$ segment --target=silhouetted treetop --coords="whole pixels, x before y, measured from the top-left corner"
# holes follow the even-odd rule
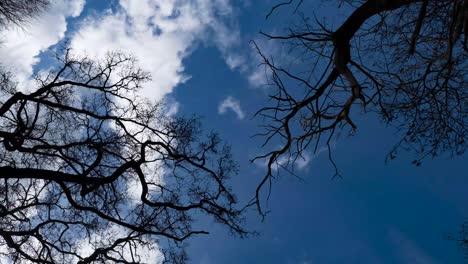
[[[276,13],[292,7],[298,20],[282,34],[262,33],[267,39],[280,43],[289,49],[286,58],[270,57],[259,44],[255,44],[269,75],[269,84],[273,89],[271,104],[262,108],[256,115],[264,117],[266,130],[262,134],[267,142],[282,142],[281,146],[259,157],[267,159],[268,170],[257,191],[256,202],[260,210],[259,193],[264,185],[271,180],[274,166],[288,167],[298,158],[302,158],[306,151],[314,152],[324,147],[328,149],[332,164],[331,145],[337,132],[347,128],[354,134],[359,125],[352,119],[360,111],[377,113],[385,123],[398,127],[402,137],[388,155],[389,160],[395,158],[399,150],[413,151],[416,157],[413,163],[419,165],[424,158],[437,156],[443,153],[451,155],[464,155],[467,145],[467,108],[468,0],[344,0],[335,2],[337,10],[348,13],[343,19],[330,15],[319,20],[313,10],[302,1],[288,1],[274,6],[268,15],[268,19],[275,19]]]
[[[110,53],[101,61],[74,56],[66,49],[64,56],[58,56],[55,70],[40,72],[26,89],[19,91],[10,74],[4,72],[1,78],[0,119],[0,246],[8,248],[8,258],[19,263],[26,261],[37,263],[140,263],[146,250],[160,246],[167,262],[184,262],[183,241],[192,235],[208,233],[192,224],[203,214],[222,224],[235,234],[244,235],[241,210],[236,209],[236,200],[228,184],[229,177],[236,173],[236,165],[232,160],[229,147],[223,144],[215,133],[203,134],[197,119],[167,116],[161,103],[155,104],[139,96],[138,89],[151,77],[136,66],[134,59],[121,53]]]
[[[2,0],[0,3],[0,27],[4,27],[12,24],[16,25],[20,25],[29,19],[37,15],[42,11],[49,5],[50,1],[48,0]]]

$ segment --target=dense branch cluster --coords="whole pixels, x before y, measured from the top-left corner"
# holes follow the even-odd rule
[[[25,22],[29,18],[33,17],[39,13],[49,5],[49,0],[2,0],[0,3],[0,26],[3,27],[11,24],[18,25]]]
[[[195,234],[208,233],[193,227],[194,221],[202,214],[208,215],[237,234],[244,235],[241,212],[235,208],[236,200],[227,184],[228,177],[236,173],[236,166],[232,160],[229,148],[223,144],[215,134],[202,136],[198,120],[165,116],[163,104],[154,104],[138,96],[138,90],[149,78],[148,74],[137,68],[132,58],[119,53],[112,53],[100,62],[74,56],[66,49],[64,56],[57,56],[57,70],[39,73],[31,84],[36,88],[24,87],[19,91],[10,74],[4,72],[1,77],[0,128],[0,251],[16,263],[140,263],[145,252],[140,250],[157,250],[160,245],[166,261],[176,262],[185,260],[182,241]]]
[[[271,74],[270,83],[275,92],[271,96],[272,104],[261,109],[257,114],[266,120],[265,130],[266,143],[276,140],[282,142],[281,147],[260,157],[268,160],[269,169],[257,191],[257,204],[260,208],[258,197],[263,185],[271,179],[273,166],[286,158],[290,161],[302,156],[307,148],[316,151],[321,147],[327,147],[330,153],[330,146],[334,136],[342,127],[349,127],[352,133],[358,128],[352,117],[359,110],[378,113],[385,122],[397,126],[402,133],[402,137],[388,157],[393,159],[402,148],[416,153],[415,165],[419,165],[423,158],[447,153],[461,156],[467,148],[467,121],[468,25],[468,1],[464,0],[346,0],[340,2],[340,6],[351,13],[334,29],[324,21],[308,18],[309,10],[299,11],[300,22],[292,27],[283,35],[264,34],[268,39],[279,41],[289,47],[288,57],[293,61],[280,63],[264,54],[261,48],[256,46],[266,68]]]

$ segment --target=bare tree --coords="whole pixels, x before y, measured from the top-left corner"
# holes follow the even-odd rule
[[[1,76],[0,129],[0,251],[15,263],[139,263],[143,261],[143,249],[161,247],[167,262],[184,262],[186,257],[183,251],[185,240],[193,235],[206,234],[206,230],[198,230],[193,223],[204,214],[225,226],[234,233],[243,236],[246,232],[241,225],[243,220],[241,210],[236,209],[236,199],[227,184],[229,177],[236,173],[236,166],[231,157],[229,147],[223,145],[216,134],[202,135],[197,119],[165,116],[163,104],[154,104],[138,96],[138,89],[150,78],[147,73],[137,68],[132,58],[119,53],[112,53],[100,62],[74,56],[66,49],[64,56],[57,56],[56,69],[36,75],[34,89],[18,91],[11,74],[5,73]]]
[[[456,242],[465,255],[465,260],[468,260],[468,221],[466,221],[466,222],[462,224],[458,234],[449,236],[449,239]]]
[[[49,0],[0,0],[0,27],[4,27],[10,25],[10,24],[19,25],[23,23],[27,20],[37,15],[46,8],[49,4]]]
[[[271,95],[271,105],[262,108],[257,114],[266,120],[265,131],[266,142],[282,142],[282,146],[257,158],[267,158],[268,170],[258,189],[254,201],[261,212],[259,197],[261,189],[271,180],[274,166],[289,167],[309,149],[313,152],[322,147],[328,148],[331,161],[336,168],[331,155],[331,144],[338,131],[348,128],[352,134],[358,127],[352,117],[360,111],[377,113],[384,122],[398,127],[402,137],[388,155],[388,159],[394,159],[400,149],[413,151],[416,157],[413,163],[419,166],[424,158],[437,156],[443,153],[454,155],[463,155],[467,146],[467,109],[468,0],[343,0],[336,2],[348,15],[334,27],[328,25],[329,20],[316,18],[312,10],[302,10],[304,1],[296,1],[293,7],[300,21],[292,26],[282,35],[263,34],[267,39],[280,42],[290,48],[287,56],[291,61],[277,60],[266,55],[259,46],[255,44],[270,77],[269,82],[274,91]],[[278,10],[295,2],[289,1],[275,6],[268,15],[271,19]]]

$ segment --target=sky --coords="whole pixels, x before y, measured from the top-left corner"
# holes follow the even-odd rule
[[[280,263],[289,264],[344,263],[463,263],[463,255],[455,243],[447,239],[448,235],[456,233],[459,227],[468,216],[467,175],[464,165],[467,161],[466,156],[453,158],[445,157],[425,161],[420,168],[412,165],[410,155],[403,154],[396,160],[385,164],[385,156],[397,140],[396,132],[370,115],[355,117],[359,132],[355,136],[341,137],[334,148],[335,159],[343,178],[333,178],[333,171],[325,153],[312,154],[307,152],[304,160],[299,160],[296,166],[297,177],[281,173],[274,181],[271,197],[265,206],[271,211],[263,221],[255,211],[248,212],[246,228],[257,231],[259,235],[246,239],[231,236],[223,227],[204,220],[198,224],[210,228],[211,234],[188,240],[189,263]],[[201,117],[205,128],[219,132],[220,136],[232,145],[233,154],[239,165],[239,174],[232,180],[233,188],[242,203],[249,201],[266,168],[260,163],[251,164],[250,159],[266,151],[261,148],[262,138],[251,137],[259,131],[260,120],[252,117],[261,106],[265,105],[269,91],[264,85],[265,75],[250,41],[255,40],[266,53],[279,56],[284,54],[283,47],[262,38],[258,31],[281,32],[288,25],[291,9],[280,9],[268,19],[264,18],[276,0],[115,0],[111,1],[81,0],[58,0],[44,13],[23,28],[1,32],[3,41],[0,52],[3,62],[15,71],[21,87],[27,91],[31,74],[51,67],[49,56],[66,42],[78,53],[98,58],[111,50],[119,50],[134,55],[142,68],[151,73],[153,79],[143,89],[142,94],[153,100],[166,100],[173,114]],[[337,14],[325,8],[321,15],[333,19]],[[322,1],[316,0],[307,4],[320,6]]]

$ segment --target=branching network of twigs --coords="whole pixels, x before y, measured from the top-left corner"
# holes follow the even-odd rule
[[[150,80],[148,74],[135,66],[135,59],[120,53],[110,53],[102,62],[73,56],[67,48],[63,55],[57,56],[56,70],[39,73],[32,84],[35,88],[18,91],[11,74],[4,72],[1,77],[0,126],[0,245],[3,253],[15,263],[138,263],[142,261],[141,247],[154,248],[158,240],[167,262],[184,262],[183,241],[192,235],[208,233],[192,226],[199,214],[205,214],[241,236],[247,233],[242,227],[242,211],[236,208],[236,199],[227,184],[229,177],[236,173],[237,168],[231,157],[229,148],[222,143],[216,134],[202,135],[197,119],[164,116],[163,105],[151,103],[137,94],[143,82]]]
[[[49,6],[49,0],[2,0],[0,3],[0,28],[5,27],[11,25],[20,26],[26,22],[27,20],[32,18],[44,10]]]
[[[388,159],[394,159],[400,149],[415,151],[416,159],[412,162],[419,166],[424,158],[442,154],[461,155],[467,150],[467,108],[468,0],[343,0],[336,3],[349,14],[342,20],[333,20],[334,28],[328,18],[318,19],[312,11],[306,10],[303,1],[289,1],[275,5],[267,16],[272,20],[275,13],[289,5],[293,6],[300,22],[290,27],[285,34],[274,34],[262,33],[268,40],[275,41],[287,46],[289,51],[286,57],[291,61],[277,60],[267,55],[258,44],[253,43],[269,75],[269,84],[274,91],[271,95],[271,104],[260,109],[257,114],[265,120],[264,132],[259,134],[266,138],[265,145],[282,143],[280,147],[256,158],[267,160],[268,168],[266,174],[257,189],[256,197],[252,201],[262,214],[260,195],[266,184],[271,184],[274,168],[292,166],[297,158],[302,158],[308,148],[314,153],[320,148],[327,147],[330,160],[338,174],[332,155],[331,145],[337,132],[348,126],[353,134],[358,127],[352,117],[360,110],[377,113],[386,123],[397,126],[402,136],[388,155]]]

